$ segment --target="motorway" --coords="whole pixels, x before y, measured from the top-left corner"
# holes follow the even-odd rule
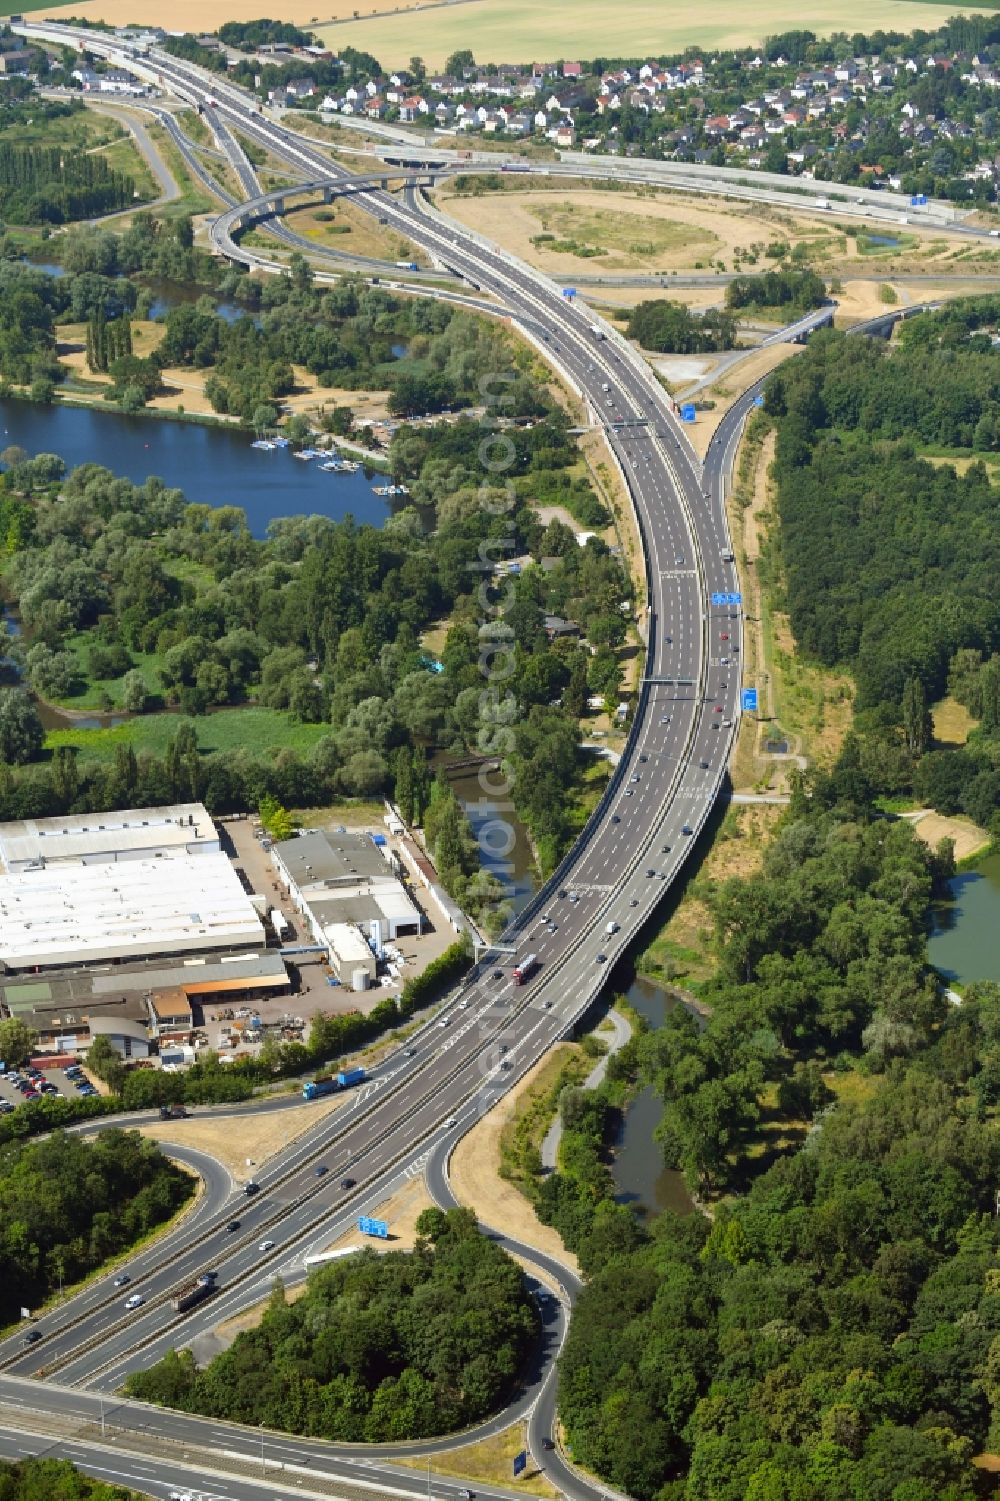
[[[677,877],[722,787],[738,719],[742,625],[738,604],[712,602],[739,591],[722,500],[737,431],[754,397],[752,392],[729,413],[706,468],[700,464],[654,375],[622,338],[562,295],[544,276],[458,226],[374,188],[357,199],[472,286],[501,302],[515,326],[579,395],[605,435],[633,505],[645,557],[648,595],[642,619],[646,642],[644,679],[628,742],[603,799],[564,865],[505,933],[503,941],[537,957],[538,967],[526,986],[514,985],[509,959],[485,961],[451,1000],[443,1020],[432,1019],[339,1108],[266,1166],[256,1198],[211,1200],[193,1228],[171,1237],[168,1256],[158,1246],[137,1262],[132,1286],[147,1302],[131,1314],[105,1279],[41,1322],[42,1341],[27,1350],[13,1339],[0,1346],[0,1366],[8,1376],[57,1376],[60,1387],[109,1392],[133,1369],[260,1298],[275,1274],[301,1268],[302,1256],[331,1239],[392,1184],[433,1164],[560,1038],[568,1035],[599,994],[606,975]],[[350,180],[316,145],[264,119],[241,89],[161,52],[141,64],[175,93],[264,144],[277,157],[339,187]],[[219,1294],[187,1318],[173,1315],[170,1291],[209,1267],[218,1273]],[[139,70],[117,42],[45,23],[14,29],[84,44]],[[554,1410],[551,1374],[528,1425],[535,1457]],[[357,1452],[282,1437],[281,1445],[311,1443],[326,1462],[357,1466]],[[595,1494],[565,1466],[558,1483],[572,1496]],[[180,1423],[192,1435],[198,1420],[157,1411],[156,1432]],[[262,1236],[276,1243],[267,1253],[258,1249]],[[357,1186],[340,1188],[346,1174]]]

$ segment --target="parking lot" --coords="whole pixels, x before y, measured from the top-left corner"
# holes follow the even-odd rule
[[[33,1068],[28,1066],[3,1072],[0,1076],[0,1115],[11,1114],[17,1107],[39,1098],[62,1096],[74,1099],[97,1092],[92,1083],[79,1065],[68,1065],[70,1072],[60,1067]]]

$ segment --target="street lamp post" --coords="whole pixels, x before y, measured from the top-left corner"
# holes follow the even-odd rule
[[[261,1471],[262,1477],[266,1475],[265,1453],[264,1444],[264,1426],[263,1421],[260,1424],[261,1456]]]

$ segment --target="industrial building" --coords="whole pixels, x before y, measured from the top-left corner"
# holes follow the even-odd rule
[[[266,946],[261,919],[221,846],[212,820],[200,803],[174,807],[14,822],[0,826],[0,973],[217,950]]]
[[[156,1051],[161,1042],[190,1038],[205,1003],[252,1003],[291,991],[291,982],[280,953],[269,951],[262,919],[267,899],[250,895],[221,847],[218,831],[203,805],[195,804],[14,822],[0,825],[0,1014],[20,1017],[39,1035],[39,1052],[75,1055],[86,1051],[95,1035],[106,1034],[125,1059],[141,1059]]]
[[[398,858],[383,837],[344,831],[308,830],[271,848],[271,857],[292,904],[302,916],[316,944],[324,949],[337,976],[354,989],[363,989],[375,978],[376,961],[386,943],[422,931],[422,915],[403,885]]]

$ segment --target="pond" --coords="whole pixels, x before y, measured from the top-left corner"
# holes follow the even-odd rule
[[[664,1166],[662,1154],[653,1135],[663,1113],[662,1100],[651,1086],[636,1095],[623,1113],[618,1133],[613,1145],[612,1174],[616,1188],[616,1202],[634,1205],[643,1219],[667,1210],[682,1214],[691,1213],[695,1208],[681,1173]],[[626,1001],[654,1028],[662,1025],[668,1013],[681,1003],[675,996],[643,977],[637,977],[626,992]]]
[[[898,248],[902,243],[898,236],[866,233],[862,236],[864,245],[868,247],[889,248]]]
[[[194,502],[243,507],[253,535],[264,538],[271,519],[300,514],[320,514],[339,520],[351,513],[359,523],[381,526],[394,509],[389,499],[373,494],[373,486],[386,483],[383,476],[360,469],[350,474],[322,471],[317,460],[302,462],[292,458],[290,449],[255,450],[246,431],[82,407],[40,404],[0,399],[0,448],[16,444],[32,455],[44,452],[59,454],[70,469],[88,462],[102,463],[138,484],[155,475]]]
[[[1000,854],[985,857],[974,869],[958,873],[949,884],[950,900],[934,905],[928,946],[929,961],[947,981],[968,984],[976,980],[1000,981]]]

